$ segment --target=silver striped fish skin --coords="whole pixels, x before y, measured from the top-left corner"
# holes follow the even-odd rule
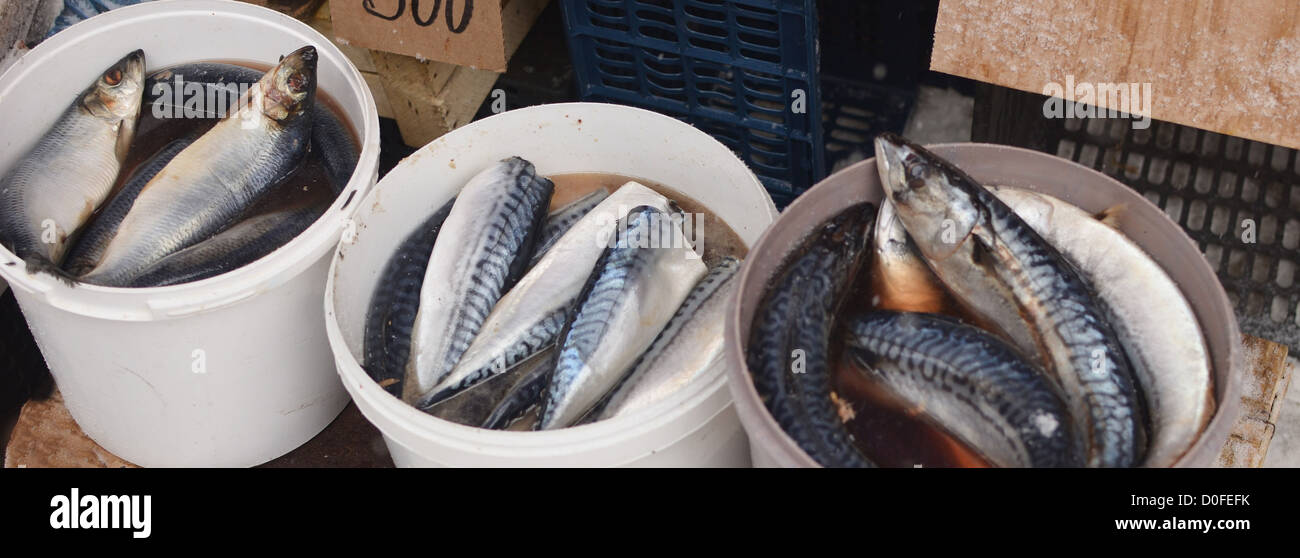
[[[558,209],[549,215],[540,234],[536,249],[529,265],[530,268],[536,265],[551,247],[575,224],[610,195],[608,189],[601,187]]]
[[[74,276],[80,276],[92,270],[98,263],[105,249],[133,204],[143,187],[177,155],[186,147],[193,142],[195,138],[182,138],[168,144],[146,162],[138,166],[130,178],[123,186],[104,206],[77,237],[65,257],[62,268]]]
[[[381,272],[371,298],[367,315],[363,345],[365,368],[369,376],[395,397],[402,395],[402,384],[409,360],[414,325],[419,308],[419,299],[430,256],[442,227],[455,201],[453,197],[423,221],[404,238]]]
[[[1025,222],[1063,253],[1092,284],[1118,334],[1145,397],[1151,422],[1151,436],[1143,467],[1169,467],[1192,446],[1214,413],[1213,379],[1204,338],[1196,316],[1177,285],[1150,256],[1124,234],[1077,207],[1049,195],[1016,188],[992,188]]]
[[[593,419],[599,421],[646,408],[676,392],[721,359],[726,312],[735,283],[734,278],[741,262],[733,257],[727,257],[711,268],[708,273],[694,288],[646,352],[641,355],[616,389],[612,392]]]
[[[646,205],[667,211],[671,202],[659,193],[635,182],[629,182],[591,209],[554,245],[554,250],[530,268],[521,280],[496,303],[483,326],[450,373],[431,390],[426,402],[434,404],[512,367],[554,343],[568,316],[569,311],[601,254],[615,223],[631,208]]]
[[[830,339],[836,315],[863,263],[876,210],[872,204],[864,202],[845,208],[809,236],[770,283],[754,315],[746,348],[746,360],[756,388],[768,411],[785,433],[815,461],[825,467],[842,468],[876,467],[856,446],[832,402]]]
[[[921,409],[924,414],[998,467],[1082,467],[1081,442],[1074,433],[1068,410],[1051,382],[1015,350],[991,334],[942,315],[877,311],[849,321],[845,348],[861,372],[913,408]]]
[[[144,52],[136,50],[113,64],[92,83],[23,157],[0,180],[0,241],[18,257],[53,267],[61,262],[70,238],[84,225],[110,192],[134,135],[142,99],[145,61]]]
[[[181,284],[213,277],[245,266],[267,255],[292,240],[319,218],[326,208],[322,203],[255,215],[237,223],[217,234],[160,260],[144,270],[130,283],[129,287],[157,287]]]
[[[500,374],[488,379],[458,393],[452,397],[433,405],[427,412],[432,415],[441,419],[469,426],[492,428],[484,425],[497,409],[515,392],[518,385],[534,375],[546,375],[551,358],[548,348]],[[537,403],[538,388],[531,398],[521,398],[519,412]],[[517,413],[508,417],[502,426],[508,425],[510,419],[516,418]]]
[[[537,430],[568,427],[581,419],[617,384],[637,357],[648,348],[696,283],[706,272],[706,267],[685,239],[679,222],[661,210],[649,206],[633,209],[618,225],[616,237],[600,256],[589,279],[577,298],[569,319],[558,338],[555,365],[542,399]],[[656,234],[661,246],[652,244]]]
[[[548,383],[554,362],[553,355],[553,346],[517,366],[505,375],[492,378],[486,384],[509,381],[511,386],[497,401],[486,418],[479,424],[482,428],[499,430],[507,428],[529,410],[540,403],[541,396]],[[473,392],[486,386],[479,385],[469,391]]]
[[[876,138],[877,166],[888,196],[909,233],[942,281],[962,303],[976,310],[987,306],[987,300],[996,299],[1000,308],[1005,296],[1014,302],[1014,315],[992,313],[981,316],[1013,332],[1025,320],[1048,372],[1061,387],[1076,427],[1085,441],[1087,464],[1093,467],[1130,467],[1140,462],[1145,447],[1145,419],[1131,367],[1110,324],[1090,288],[1071,264],[999,199],[958,168],[921,147],[895,135],[886,133]],[[997,288],[993,292],[972,288],[972,284]]]
[[[82,281],[109,286],[126,286],[150,265],[223,229],[300,164],[310,143],[312,105],[315,97],[317,52],[308,45],[287,56],[246,93],[238,108],[181,152],[143,188],[94,270],[83,276]]]
[[[403,383],[403,400],[421,409],[427,409],[439,383],[451,373],[503,295],[519,281],[530,258],[547,211],[554,186],[551,181],[536,174],[533,164],[519,157],[512,157],[493,165],[471,178],[458,195],[432,249],[421,292],[412,342],[412,351]]]

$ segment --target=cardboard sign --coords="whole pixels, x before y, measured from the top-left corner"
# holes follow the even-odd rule
[[[506,0],[331,0],[331,9],[335,38],[351,45],[476,68],[505,72],[507,57],[503,34],[502,13]]]

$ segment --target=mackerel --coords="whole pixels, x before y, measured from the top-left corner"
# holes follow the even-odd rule
[[[453,370],[431,390],[426,402],[434,404],[512,367],[554,343],[567,318],[568,313],[614,231],[612,224],[623,218],[630,209],[645,205],[667,212],[671,202],[660,194],[636,182],[629,182],[581,217],[497,304]]]
[[[422,222],[407,235],[381,271],[370,301],[366,319],[363,346],[365,369],[370,376],[392,395],[401,397],[402,383],[409,360],[414,324],[419,307],[420,295],[430,255],[443,225],[455,201],[453,197]]]
[[[1081,467],[1081,442],[1073,433],[1068,410],[1048,379],[1011,347],[989,333],[942,315],[877,311],[851,320],[847,328],[846,351],[861,373],[880,384],[910,407],[919,410],[994,464],[1003,467]]]
[[[558,338],[555,366],[542,399],[537,430],[565,428],[579,420],[618,383],[638,356],[648,348],[687,296],[693,286],[706,272],[706,268],[683,234],[679,215],[672,216],[655,207],[643,206],[632,210],[617,226],[617,232],[599,258],[588,280],[576,299],[573,310]]]
[[[726,311],[734,289],[736,273],[740,264],[738,259],[729,256],[714,266],[692,290],[683,303],[646,352],[640,356],[621,384],[613,391],[594,418],[600,420],[635,412],[662,400],[683,387],[721,360]]]
[[[1122,233],[1075,206],[1049,195],[1015,188],[992,188],[995,194],[1068,259],[1093,286],[1104,305],[1144,393],[1153,428],[1144,467],[1169,467],[1193,445],[1214,412],[1213,383],[1204,337],[1196,317],[1178,286],[1151,257]]]
[[[531,256],[554,189],[552,181],[536,174],[533,164],[519,157],[511,157],[489,167],[470,179],[456,199],[433,247],[421,289],[419,308],[414,328],[412,353],[403,382],[403,399],[420,409],[427,409],[439,393],[438,386],[454,369],[500,299],[521,277]]]
[[[959,300],[969,308],[988,311],[981,316],[1010,334],[1027,324],[1031,339],[1010,336],[1026,355],[1043,354],[1043,364],[1062,389],[1076,429],[1084,437],[1088,466],[1129,467],[1140,462],[1144,448],[1145,420],[1131,368],[1114,330],[1087,283],[1064,257],[993,194],[961,170],[919,146],[891,133],[876,138],[877,166],[887,194],[907,230],[937,275]]]
[[[832,401],[830,350],[830,338],[837,311],[844,302],[864,258],[875,212],[873,204],[863,202],[845,208],[809,236],[775,277],[760,301],[753,318],[746,350],[747,364],[757,390],[773,419],[810,458],[825,467],[871,467],[875,466],[856,446],[852,435],[847,431]]]
[[[552,246],[575,224],[610,195],[608,190],[602,187],[591,192],[549,214],[541,232],[535,252],[529,267],[535,266]]]

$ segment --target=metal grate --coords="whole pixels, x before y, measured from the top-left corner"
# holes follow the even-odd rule
[[[1133,130],[1129,119],[1071,119],[1047,120],[1047,151],[1104,172],[1132,187],[1161,208],[1197,242],[1228,293],[1244,332],[1288,345],[1293,352],[1300,352],[1300,284],[1296,267],[1300,264],[1300,160],[1295,150],[1155,120],[1147,130]],[[1247,233],[1253,231],[1253,243]]]

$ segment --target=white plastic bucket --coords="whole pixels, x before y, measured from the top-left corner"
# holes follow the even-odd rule
[[[204,0],[150,2],[118,9],[75,25],[36,47],[0,77],[0,118],[6,133],[0,136],[0,169],[7,169],[30,148],[97,73],[132,49],[143,48],[149,70],[180,63],[212,59],[274,62],[282,55],[309,43],[318,48],[319,87],[333,97],[362,142],[360,161],[350,183],[322,218],[283,248],[239,270],[195,283],[163,288],[119,289],[84,285],[70,288],[46,274],[28,274],[23,263],[0,247],[0,274],[11,286],[72,416],[89,437],[121,458],[145,466],[250,466],[270,460],[297,447],[323,429],[344,408],[348,397],[333,374],[321,311],[328,261],[349,216],[376,178],[379,146],[377,108],[360,74],[331,42],[304,24],[275,11],[238,2]]]
[[[396,166],[361,203],[354,235],[346,233],[333,262],[325,302],[328,333],[340,375],[363,414],[380,429],[397,466],[749,466],[748,444],[731,402],[721,363],[669,398],[643,411],[588,425],[545,432],[509,432],[485,430],[441,420],[413,408],[379,387],[360,367],[365,315],[382,267],[404,237],[437,208],[453,197],[471,176],[500,159],[517,154],[533,162],[542,175],[582,172],[615,173],[665,185],[703,204],[732,228],[750,246],[777,216],[773,203],[753,173],[725,146],[687,124],[653,112],[610,104],[575,103],[539,106],[507,112],[465,126],[432,142]]]

